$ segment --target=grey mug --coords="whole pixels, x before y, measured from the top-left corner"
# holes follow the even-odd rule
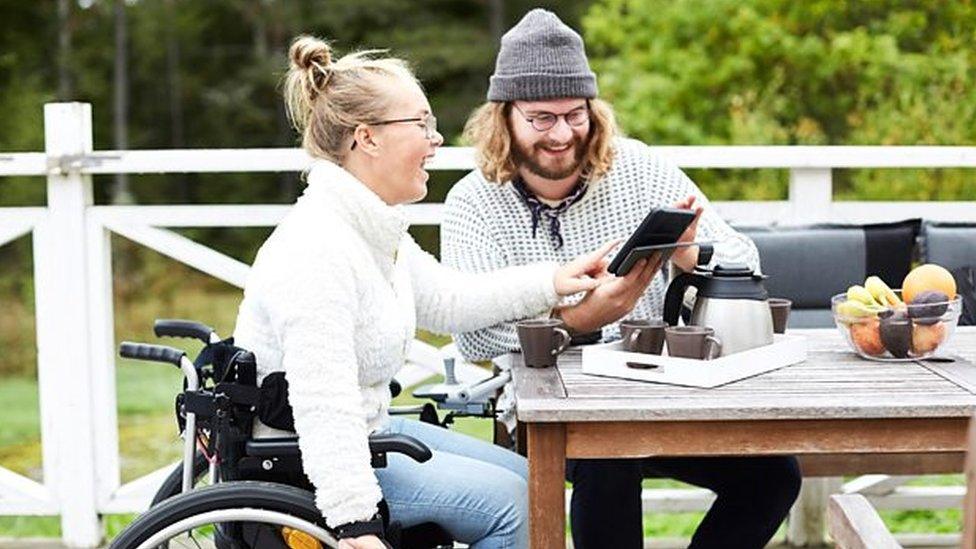
[[[558,357],[569,345],[571,338],[562,321],[557,319],[535,319],[517,322],[516,327],[522,351],[523,359],[526,366],[539,368],[555,366]]]

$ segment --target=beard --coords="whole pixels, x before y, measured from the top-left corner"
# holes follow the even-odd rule
[[[526,168],[529,172],[546,179],[557,180],[567,178],[578,170],[583,160],[586,149],[586,144],[579,136],[574,134],[570,147],[573,153],[570,157],[558,160],[551,160],[547,163],[543,164],[544,150],[565,144],[548,141],[542,141],[526,146],[513,140],[513,148],[512,153],[517,166]]]

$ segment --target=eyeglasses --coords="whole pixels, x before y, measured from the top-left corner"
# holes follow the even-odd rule
[[[555,126],[559,118],[563,118],[570,127],[578,127],[582,126],[588,122],[590,118],[589,109],[589,104],[583,106],[562,114],[558,114],[546,112],[541,112],[531,117],[524,112],[516,103],[511,104],[533,128],[540,132],[548,131]]]
[[[433,114],[428,113],[420,117],[384,120],[370,123],[367,125],[387,125],[400,123],[417,122],[419,126],[424,129],[424,135],[426,139],[431,140],[435,139],[437,132],[437,119]],[[356,145],[355,139],[351,144],[351,149],[355,149]]]

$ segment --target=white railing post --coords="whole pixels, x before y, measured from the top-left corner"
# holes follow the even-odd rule
[[[827,502],[831,494],[840,492],[842,487],[842,479],[838,477],[812,478],[803,479],[800,494],[789,514],[786,537],[788,545],[792,547],[823,547],[827,546],[826,511]]]
[[[789,222],[797,224],[823,222],[830,220],[832,200],[832,179],[831,168],[794,168],[790,170],[789,197],[791,218]]]
[[[92,204],[92,177],[80,174],[81,156],[92,151],[91,106],[79,103],[45,104],[45,146],[48,157],[47,214],[35,227],[34,258],[39,382],[45,483],[52,489],[60,508],[63,542],[70,547],[95,547],[102,540],[102,530],[96,508],[96,489],[90,325],[89,279],[86,234],[86,208]]]

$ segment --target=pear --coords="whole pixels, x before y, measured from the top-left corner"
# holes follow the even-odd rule
[[[865,281],[864,287],[871,295],[876,302],[882,305],[895,308],[899,308],[904,305],[901,300],[889,286],[881,279],[877,276],[870,276]]]

